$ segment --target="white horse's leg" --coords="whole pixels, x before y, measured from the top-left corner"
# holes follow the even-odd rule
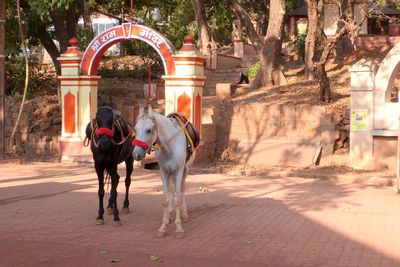
[[[169,207],[168,205],[169,218],[171,218],[171,214],[174,208],[174,198],[175,186],[174,179],[169,179]]]
[[[181,214],[182,222],[185,223],[189,222],[190,220],[187,210],[186,198],[185,193],[185,183],[188,171],[187,167],[185,167],[183,174],[183,176],[181,188],[182,199],[181,210]]]
[[[163,211],[163,216],[162,223],[156,235],[158,237],[165,237],[167,234],[167,225],[169,222],[169,214],[168,210],[169,200],[169,184],[170,176],[161,168],[160,167],[160,172],[162,180],[163,186],[163,199],[162,203]]]
[[[176,227],[176,234],[177,238],[183,238],[184,236],[184,231],[182,227],[181,214],[181,205],[182,195],[181,193],[183,176],[184,168],[181,168],[176,171],[175,179],[175,193],[176,217],[175,221]]]

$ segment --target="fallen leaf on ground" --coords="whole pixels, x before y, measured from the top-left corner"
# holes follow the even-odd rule
[[[150,255],[150,260],[155,261],[159,259],[159,257],[154,255]]]
[[[200,186],[199,189],[200,192],[209,192],[209,191],[206,187]]]

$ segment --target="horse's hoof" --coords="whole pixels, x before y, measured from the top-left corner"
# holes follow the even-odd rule
[[[121,221],[113,221],[113,225],[114,227],[118,227],[122,225]]]
[[[107,208],[107,213],[108,215],[112,215],[114,211],[114,208]]]
[[[157,231],[156,236],[158,238],[162,238],[167,236],[167,232],[165,231]]]
[[[96,219],[96,225],[103,225],[104,223],[104,219]]]
[[[183,231],[181,232],[177,232],[175,233],[176,237],[176,238],[181,239],[185,237],[185,233]]]
[[[130,211],[129,207],[125,207],[122,209],[122,213],[125,214],[129,214],[130,212]]]
[[[185,223],[189,223],[191,220],[189,216],[182,216],[181,219],[182,222]]]

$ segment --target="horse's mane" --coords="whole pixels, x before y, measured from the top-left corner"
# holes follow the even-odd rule
[[[152,115],[153,116],[157,118],[165,118],[164,116],[153,110],[151,115],[148,114],[148,110],[144,112],[139,114],[136,119],[136,121],[138,121],[142,119],[144,120],[145,119],[151,119]]]

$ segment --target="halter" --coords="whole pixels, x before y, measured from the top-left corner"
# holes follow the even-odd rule
[[[90,141],[87,141],[88,137],[86,135],[84,142],[84,146],[88,146],[89,142],[93,142],[94,146],[98,149],[98,144],[95,137],[97,137],[97,138],[102,135],[106,135],[110,138],[112,143],[115,145],[120,145],[124,144],[127,139],[131,136],[134,137],[134,132],[132,128],[128,125],[128,127],[129,133],[125,136],[122,128],[120,123],[120,119],[116,113],[115,115],[114,109],[108,106],[102,106],[97,109],[99,109],[106,108],[112,110],[113,114],[113,120],[112,129],[106,128],[104,127],[98,128],[96,119],[91,120],[91,123],[90,121],[92,135],[91,136]],[[122,140],[119,142],[117,142],[113,139],[115,130],[115,124],[118,131],[119,129],[120,135]]]
[[[134,138],[132,142],[132,146],[138,146],[142,148],[146,153],[150,153],[152,148],[155,145],[150,145],[145,141],[141,140],[137,138]],[[152,120],[154,126],[154,130],[157,130],[157,124],[155,118],[151,117],[153,118],[149,118]],[[155,143],[156,145],[158,138],[158,134],[157,132],[157,137]]]
[[[138,146],[145,150],[147,152],[145,153],[150,153],[151,149],[154,148],[156,150],[166,145],[174,139],[182,129],[184,132],[184,130],[189,122],[188,120],[187,122],[178,129],[174,135],[162,144],[158,144],[160,143],[158,139],[158,134],[157,132],[157,137],[155,142],[153,143],[155,144],[150,145],[146,142],[137,138],[134,139],[132,143],[133,146]],[[154,117],[151,118],[151,119],[154,125],[154,130],[157,130],[157,125],[156,121]]]
[[[114,134],[113,130],[112,130],[108,128],[98,128],[95,133],[98,138],[101,135],[106,135],[110,137],[108,138],[113,138]]]

